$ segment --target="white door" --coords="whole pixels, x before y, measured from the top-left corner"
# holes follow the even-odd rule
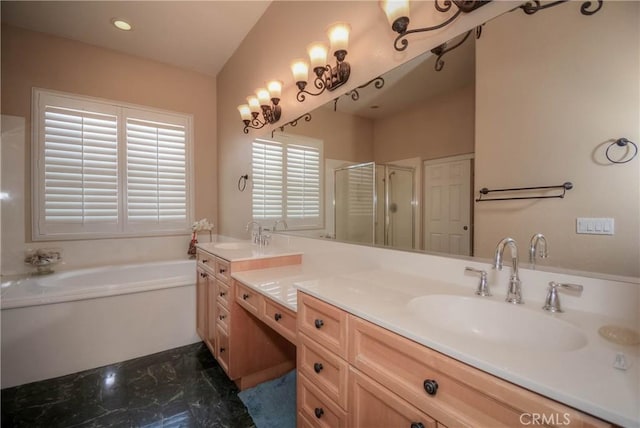
[[[471,255],[471,155],[467,155],[424,162],[424,241],[425,250],[460,255]]]

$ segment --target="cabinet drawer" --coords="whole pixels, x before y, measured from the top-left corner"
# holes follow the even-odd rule
[[[228,309],[219,302],[217,302],[216,306],[217,310],[216,319],[216,323],[218,327],[223,329],[227,334],[229,331],[229,321],[230,317]]]
[[[350,320],[352,329],[349,341],[349,361],[354,367],[380,383],[425,413],[447,426],[521,426],[520,416],[524,413],[534,413],[557,416],[562,421],[566,412],[575,426],[601,426],[602,421],[488,374],[368,322],[352,316]],[[431,395],[426,392],[425,384],[427,380],[437,382],[435,393]]]
[[[299,372],[301,372],[316,386],[345,410],[347,409],[347,389],[348,367],[347,362],[336,355],[327,351],[315,343],[304,334],[301,333],[298,337],[297,356],[298,360],[297,364]]]
[[[436,428],[436,421],[367,376],[351,368],[349,376],[349,385],[351,401],[351,406],[349,414],[349,425],[353,427],[405,427]]]
[[[298,291],[298,311],[297,315],[298,323],[298,329],[325,348],[346,359],[347,357],[347,340],[348,318],[346,312],[319,300],[304,293]]]
[[[230,286],[218,280],[216,280],[217,286],[217,301],[222,305],[227,308],[229,308],[229,304],[228,304],[230,296]]]
[[[229,373],[229,356],[230,352],[229,343],[229,338],[228,334],[218,327],[216,330],[216,346],[214,355],[217,361],[227,374]]]
[[[215,266],[215,275],[219,280],[228,284],[230,279],[230,265],[228,261],[216,257]]]
[[[263,298],[263,308],[262,313],[264,322],[292,343],[296,345],[296,313],[290,310],[268,298]]]
[[[196,255],[197,265],[201,268],[207,270],[210,274],[215,275],[215,257],[207,253],[202,251],[198,251]]]
[[[317,388],[303,375],[298,372],[297,389],[297,401],[298,409],[308,420],[313,426],[325,428],[338,428],[347,426],[346,413],[335,403]]]
[[[248,311],[254,315],[258,316],[259,312],[259,308],[262,297],[259,293],[236,281],[234,281],[235,287],[235,300],[243,307]]]

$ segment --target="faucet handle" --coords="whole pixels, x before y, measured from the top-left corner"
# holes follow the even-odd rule
[[[483,270],[477,269],[470,267],[465,267],[465,271],[470,272],[476,273],[480,274],[480,281],[476,290],[475,294],[481,296],[491,296],[488,284],[487,277],[487,272]]]
[[[557,292],[558,288],[563,289],[579,292],[583,291],[583,286],[579,284],[563,283],[558,283],[554,281],[549,281],[549,287],[548,292],[545,301],[545,305],[541,308],[550,312],[556,312],[560,313],[564,311],[561,308],[559,297]]]

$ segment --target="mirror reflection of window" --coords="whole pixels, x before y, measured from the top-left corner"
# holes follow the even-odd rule
[[[323,197],[323,140],[286,134],[281,134],[272,139],[256,139],[252,144],[252,176],[253,180],[252,197],[252,208],[253,220],[267,224],[280,220],[285,220],[289,229],[297,230],[322,228],[324,224]]]

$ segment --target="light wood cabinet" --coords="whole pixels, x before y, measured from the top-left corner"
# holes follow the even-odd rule
[[[393,427],[416,428],[436,428],[437,424],[435,420],[367,376],[352,368],[349,376],[351,400],[349,416],[349,427]]]
[[[611,427],[608,423],[479,370],[433,350],[303,293],[298,292],[298,394],[298,420],[320,427],[313,411],[316,407],[323,409],[322,415],[331,415],[325,419],[339,424],[344,422],[340,417],[340,409],[348,416],[349,427],[405,427],[409,428],[458,426],[479,427],[503,427],[526,426],[530,419],[520,419],[523,414],[545,415],[547,423],[577,427]]]
[[[277,303],[266,297],[262,299],[262,320],[273,329],[288,340],[295,345],[297,336],[296,328],[297,314],[284,306]]]
[[[220,365],[241,390],[283,374],[295,367],[295,345],[283,337],[257,318],[260,302],[258,294],[231,279],[232,271],[239,271],[301,263],[301,256],[287,256],[237,262],[230,262],[199,249],[197,253],[196,314],[196,328],[199,335],[207,345]],[[246,302],[239,303],[235,295],[241,296],[250,293],[253,298]]]
[[[196,270],[196,329],[197,333],[202,340],[205,341],[207,336],[207,331],[208,315],[207,317],[208,287],[207,274],[199,265]]]

